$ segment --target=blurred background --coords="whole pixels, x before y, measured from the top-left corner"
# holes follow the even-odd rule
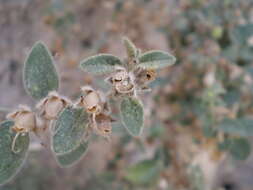
[[[173,66],[160,71],[156,81],[151,84],[152,92],[141,96],[145,106],[146,121],[144,133],[141,138],[134,138],[128,135],[123,126],[118,122],[114,123],[111,143],[100,137],[94,139],[85,157],[77,164],[70,168],[64,169],[59,168],[49,148],[44,148],[34,139],[27,161],[21,172],[7,185],[0,187],[1,190],[42,190],[46,189],[65,190],[253,190],[253,157],[248,149],[242,162],[236,159],[245,147],[239,146],[228,154],[223,145],[224,134],[215,131],[218,122],[224,118],[251,117],[253,112],[253,79],[253,0],[248,0],[0,0],[0,119],[4,120],[5,110],[14,109],[20,104],[35,105],[34,101],[25,93],[22,83],[22,69],[25,58],[33,44],[39,40],[45,41],[55,58],[57,67],[61,77],[60,93],[72,98],[78,97],[80,86],[90,84],[99,89],[109,90],[102,78],[93,77],[81,71],[78,67],[80,60],[97,53],[109,53],[126,58],[121,40],[122,36],[127,36],[142,50],[158,49],[170,52],[177,57],[177,63]],[[253,143],[252,138],[246,138],[247,143]]]

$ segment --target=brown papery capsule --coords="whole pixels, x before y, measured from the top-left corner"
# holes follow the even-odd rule
[[[130,79],[130,78],[127,79],[122,81],[116,84],[115,83],[115,88],[118,93],[124,94],[129,93],[134,91],[134,85]]]
[[[17,133],[26,133],[34,130],[36,126],[36,117],[34,113],[33,113],[29,107],[25,106],[19,106],[19,108],[13,112],[7,115],[7,119],[13,120],[14,121],[14,125],[11,129]]]
[[[66,106],[71,104],[71,101],[64,97],[62,97],[56,92],[51,92],[47,97],[40,102],[38,103],[36,107],[40,110],[40,115],[44,117],[44,118],[48,120],[52,120],[56,119],[60,111],[62,111]]]
[[[83,87],[82,90],[82,91],[84,95],[80,97],[78,104],[80,106],[81,106],[85,107],[88,112],[93,113],[99,113],[101,111],[102,103],[101,97],[99,93],[91,88],[87,87]]]
[[[98,135],[104,136],[105,137],[109,137],[110,133],[111,135],[112,128],[111,124],[114,120],[109,116],[102,113],[98,115],[97,115],[95,120],[96,120],[97,127],[97,131]]]
[[[156,76],[156,71],[154,70],[141,70],[136,76],[135,82],[137,83],[135,84],[142,86],[140,85],[145,85],[155,80]]]
[[[120,82],[121,82],[129,77],[127,71],[124,69],[118,69],[114,75],[113,74],[112,80],[114,84]]]

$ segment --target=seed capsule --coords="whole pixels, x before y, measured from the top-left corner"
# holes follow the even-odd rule
[[[109,116],[102,113],[98,115],[97,115],[95,119],[96,123],[96,132],[99,133],[97,134],[105,137],[109,137],[110,133],[111,135],[112,128],[111,124],[114,120]]]
[[[56,92],[50,92],[48,96],[36,105],[37,109],[39,109],[40,113],[40,115],[44,117],[44,118],[48,120],[52,120],[56,119],[60,111],[62,111],[66,106],[71,104],[71,101],[64,97],[62,97]]]
[[[129,77],[127,71],[124,69],[119,69],[119,71],[118,69],[114,75],[113,75],[112,79],[114,84],[121,82],[125,80]]]
[[[77,104],[77,105],[82,106],[86,108],[87,112],[92,113],[98,114],[99,113],[102,111],[103,104],[101,95],[96,91],[90,87],[82,87],[82,93],[85,94],[81,96]]]
[[[126,79],[116,84],[115,83],[115,88],[118,93],[124,94],[129,93],[134,91],[134,85],[130,79],[129,77],[128,79]]]
[[[36,119],[35,115],[31,110],[29,107],[25,106],[19,106],[19,108],[13,112],[7,115],[7,119],[10,119],[14,121],[14,125],[11,129],[17,133],[26,133],[34,130],[36,126]]]
[[[154,80],[155,80],[156,76],[156,71],[154,70],[143,70],[139,71],[136,75],[136,77],[135,81],[138,86],[141,86],[146,85]]]

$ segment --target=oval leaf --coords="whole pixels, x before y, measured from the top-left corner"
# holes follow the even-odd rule
[[[65,154],[56,155],[56,159],[59,165],[64,168],[69,167],[75,164],[84,156],[87,151],[88,147],[88,141],[83,141],[77,148],[70,152]]]
[[[253,136],[253,120],[251,119],[246,119],[240,118],[242,119],[224,119],[219,125],[218,130],[222,131],[229,134],[244,136]]]
[[[28,153],[29,141],[29,136],[28,134],[22,135],[18,135],[20,136],[16,139],[15,148],[15,149],[20,151],[18,153],[14,153],[11,148],[13,140],[14,140],[15,134],[16,133],[12,132],[11,127],[15,124],[11,121],[5,121],[1,123],[0,124],[0,184],[3,184],[9,181],[20,169],[26,157],[27,151]]]
[[[250,144],[247,139],[243,138],[237,138],[239,139],[234,139],[232,140],[230,145],[229,148],[230,154],[232,155],[234,159],[239,160],[246,160],[250,154],[250,150],[251,150]]]
[[[139,61],[138,67],[145,69],[160,69],[174,64],[176,60],[176,58],[172,55],[166,52],[153,50],[154,51],[149,51],[145,53],[140,56]]]
[[[25,62],[23,76],[24,86],[28,94],[32,96],[32,97],[36,99],[40,99],[46,97],[49,92],[52,91],[57,90],[59,85],[59,81],[56,69],[53,63],[53,59],[49,51],[45,45],[41,42],[37,42],[32,48],[32,49]]]
[[[144,114],[143,107],[139,100],[133,97],[127,97],[122,100],[120,108],[121,112],[121,117],[124,125],[131,135],[135,136],[139,136],[141,134],[143,126],[143,122],[144,118],[143,119]]]
[[[87,112],[82,108],[80,108],[66,107],[60,114],[56,122],[54,122],[54,126],[55,132],[53,135],[52,144],[52,150],[57,154],[64,154],[68,153],[72,151],[78,147],[82,141],[86,131],[88,124],[89,121]]]
[[[122,63],[120,59],[112,55],[108,54],[100,54],[88,58],[84,60],[80,63],[80,67],[85,71],[94,74],[107,74],[112,72],[115,71],[115,67],[118,66],[122,66]]]

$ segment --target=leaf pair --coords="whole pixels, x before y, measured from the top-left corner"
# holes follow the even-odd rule
[[[176,58],[167,52],[156,50],[149,51],[143,54],[140,54],[140,53],[133,43],[127,39],[124,39],[124,43],[127,51],[128,57],[138,59],[139,63],[135,66],[144,69],[161,69],[174,64],[176,60]],[[97,75],[104,74],[108,74],[114,72],[117,68],[119,66],[124,67],[124,65],[122,61],[117,57],[110,54],[100,54],[88,58],[82,61],[81,60],[80,66],[84,71]]]

